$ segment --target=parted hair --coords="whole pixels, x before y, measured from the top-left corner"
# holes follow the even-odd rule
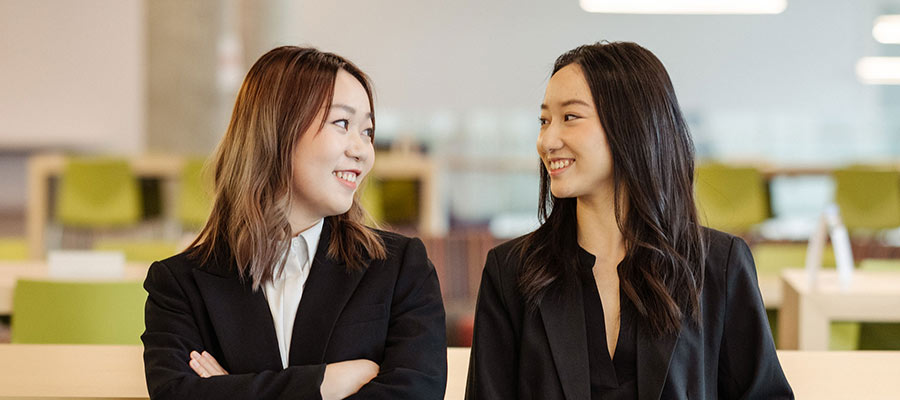
[[[641,316],[640,320],[657,335],[678,331],[684,315],[700,322],[699,295],[703,284],[706,248],[693,197],[694,161],[693,142],[679,106],[669,76],[660,60],[645,48],[631,42],[612,42],[580,46],[561,55],[554,64],[553,74],[571,64],[579,65],[589,86],[595,107],[610,147],[613,167],[614,204],[617,223],[626,243],[626,254],[619,270],[620,287]],[[576,198],[556,198],[550,191],[550,179],[545,166],[540,164],[539,216],[542,225],[518,243],[518,251],[523,261],[519,275],[519,287],[528,304],[535,307],[548,292],[576,278],[577,256]]]
[[[214,193],[211,214],[197,237],[189,247],[191,254],[206,263],[223,249],[233,258],[241,277],[252,279],[253,289],[258,290],[261,284],[273,279],[276,268],[284,263],[292,233],[288,218],[292,195],[292,155],[301,135],[315,123],[318,115],[327,115],[332,101],[336,74],[342,69],[356,78],[366,90],[371,108],[374,112],[371,84],[366,74],[349,61],[337,55],[312,48],[282,46],[267,52],[251,67],[238,93],[228,128],[209,165],[214,174]],[[349,210],[344,214],[326,217],[331,227],[327,250],[328,256],[345,262],[348,269],[364,268],[366,258],[384,259],[386,255],[383,242],[375,232],[363,224],[364,212],[359,203],[357,193]],[[324,126],[324,118],[319,124],[318,130]]]

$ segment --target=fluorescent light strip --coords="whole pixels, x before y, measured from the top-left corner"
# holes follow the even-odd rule
[[[581,8],[587,12],[598,13],[643,14],[779,14],[787,8],[787,0],[579,0]]]
[[[856,65],[856,72],[858,77],[861,82],[868,84],[900,85],[900,57],[864,57],[859,60]]]
[[[883,15],[876,18],[872,33],[874,37],[878,42],[888,44],[900,44],[900,15]]]

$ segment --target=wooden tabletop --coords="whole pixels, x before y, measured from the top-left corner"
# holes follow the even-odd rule
[[[31,399],[48,398],[127,399],[148,399],[148,394],[145,381],[142,356],[143,346],[55,345],[35,345],[5,344],[0,346],[0,398],[27,398]]]
[[[130,399],[148,399],[144,375],[141,346],[55,345],[32,345],[0,344],[0,399],[15,398],[35,398]],[[786,375],[798,399],[828,400],[833,399],[857,399],[875,400],[900,398],[900,352],[819,352],[779,351],[778,355]],[[469,348],[449,348],[448,353],[448,383],[445,400],[463,399],[469,359]]]

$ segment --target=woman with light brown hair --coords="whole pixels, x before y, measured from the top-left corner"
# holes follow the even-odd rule
[[[144,285],[149,295],[145,309],[144,359],[150,398],[308,399],[375,398],[443,399],[446,382],[445,316],[437,278],[421,240],[364,227],[356,188],[374,165],[374,111],[371,84],[363,71],[339,56],[309,48],[279,47],[262,56],[249,71],[238,95],[229,127],[214,157],[215,198],[211,216],[195,241],[185,252],[152,264]]]

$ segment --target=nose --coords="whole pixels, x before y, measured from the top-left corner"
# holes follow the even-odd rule
[[[345,155],[350,158],[352,158],[357,161],[364,161],[366,156],[365,146],[370,145],[365,136],[361,134],[357,134],[355,135],[350,135],[355,137],[355,139],[351,139],[345,151]]]
[[[540,154],[549,154],[563,147],[563,143],[559,136],[559,132],[551,121],[539,134],[537,142],[537,149]]]

